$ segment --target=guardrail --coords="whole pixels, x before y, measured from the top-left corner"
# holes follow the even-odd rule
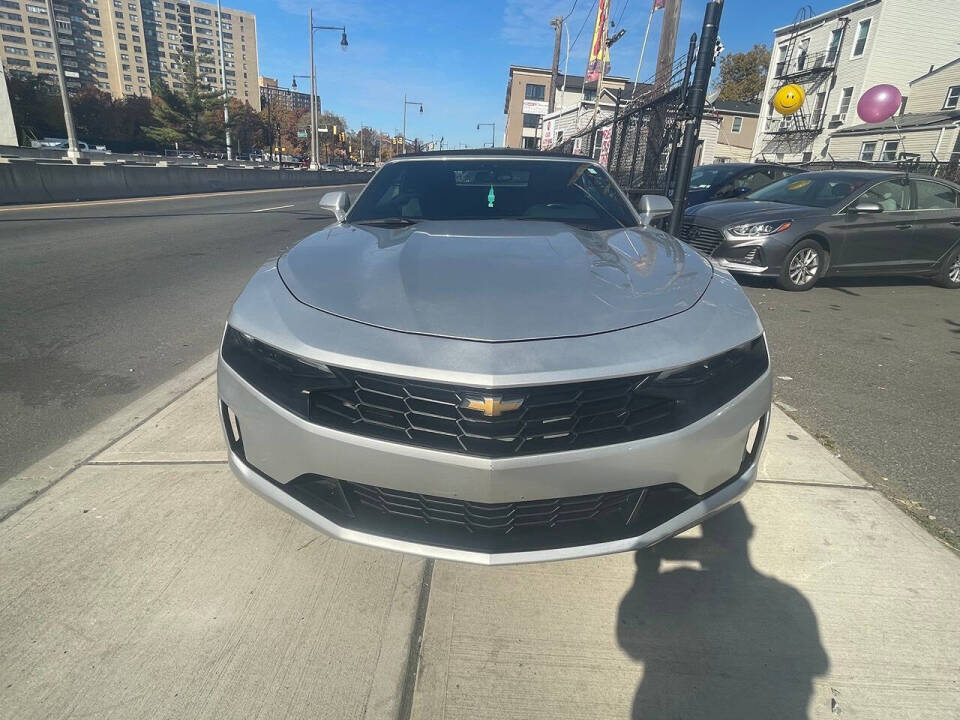
[[[7,159],[0,161],[0,205],[95,200],[245,190],[322,186],[366,182],[372,175],[368,172],[352,172],[289,170],[244,167],[160,166],[118,163],[102,164],[74,164],[69,162],[28,159]]]

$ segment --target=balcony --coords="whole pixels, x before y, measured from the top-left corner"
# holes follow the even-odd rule
[[[816,53],[808,53],[801,51],[795,56],[789,58],[789,62],[785,60],[778,63],[775,67],[774,77],[786,81],[800,81],[804,79],[832,72],[836,65],[840,53],[836,50],[827,50]]]

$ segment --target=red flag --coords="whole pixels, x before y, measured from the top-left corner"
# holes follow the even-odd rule
[[[653,7],[653,11],[664,9],[666,0],[654,0]]]

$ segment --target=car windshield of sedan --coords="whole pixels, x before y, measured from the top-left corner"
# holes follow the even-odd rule
[[[721,164],[719,165],[706,165],[695,168],[692,173],[689,188],[691,190],[703,190],[718,186],[722,184],[733,175],[741,170],[743,166],[726,166]]]
[[[791,176],[770,184],[745,196],[745,199],[804,206],[826,208],[838,203],[868,182],[869,178],[847,173],[831,173],[808,173]]]
[[[424,220],[536,220],[560,222],[591,230],[604,230],[637,225],[634,215],[609,176],[593,164],[573,160],[483,159],[403,160],[387,165],[371,181],[347,216],[347,222],[355,223],[403,226]]]

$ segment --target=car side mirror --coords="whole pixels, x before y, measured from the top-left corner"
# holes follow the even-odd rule
[[[351,203],[348,193],[344,191],[332,191],[324,194],[319,203],[320,208],[333,214],[336,218],[338,222],[343,222],[350,207]]]
[[[860,201],[849,207],[847,211],[859,214],[862,213],[866,214],[871,213],[879,213],[883,212],[883,208],[879,203],[867,201]]]
[[[639,213],[642,224],[649,226],[656,219],[669,216],[673,210],[673,205],[667,197],[660,195],[642,195],[637,205],[637,209]]]

